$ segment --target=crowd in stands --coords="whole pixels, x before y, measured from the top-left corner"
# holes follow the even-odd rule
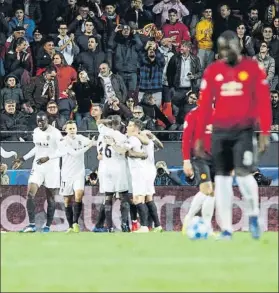
[[[229,29],[237,33],[242,50],[242,54],[258,60],[266,70],[270,86],[273,111],[273,123],[272,130],[278,131],[279,119],[278,109],[279,37],[279,0],[141,0],[0,0],[0,99],[1,141],[32,140],[31,134],[12,132],[32,130],[36,127],[36,113],[42,110],[47,112],[51,124],[61,130],[68,119],[75,119],[79,130],[97,130],[96,119],[118,113],[126,122],[132,117],[140,118],[148,130],[182,130],[184,117],[194,106],[199,96],[199,87],[202,75],[206,67],[218,58],[216,41],[222,32]],[[168,133],[168,139],[179,139],[181,135]]]

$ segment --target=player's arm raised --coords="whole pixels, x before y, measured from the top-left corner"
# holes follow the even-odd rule
[[[203,157],[204,155],[203,138],[206,127],[207,124],[211,117],[212,110],[212,106],[214,99],[215,98],[213,89],[214,87],[214,83],[211,77],[211,73],[210,66],[205,71],[202,81],[201,81],[199,101],[199,119],[197,119],[196,124],[196,133],[197,139],[195,143],[195,151],[197,156]]]
[[[143,132],[146,134],[148,138],[152,140],[156,149],[156,150],[163,149],[164,147],[163,143],[149,130],[144,130]]]
[[[143,145],[147,145],[149,144],[149,140],[150,140],[144,131],[141,132],[136,136],[140,141]]]
[[[191,147],[193,143],[194,132],[195,128],[195,121],[194,117],[196,112],[195,113],[195,110],[190,112],[185,116],[184,123],[182,138],[182,149],[183,165],[183,169],[186,176],[189,177],[193,176],[194,173],[190,159],[191,159]]]
[[[266,151],[269,145],[270,139],[270,132],[272,121],[272,112],[270,98],[270,93],[267,78],[265,71],[261,67],[257,65],[258,67],[255,82],[255,90],[254,92],[257,105],[257,109],[258,121],[261,132],[259,138],[259,152],[262,153]]]

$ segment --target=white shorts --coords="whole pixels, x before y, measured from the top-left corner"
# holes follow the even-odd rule
[[[113,166],[105,165],[104,169],[103,178],[103,183],[102,181],[103,188],[102,188],[105,192],[109,192],[111,193],[128,191],[129,188],[128,183],[127,165],[126,161],[122,161],[124,162],[119,162],[119,166]]]
[[[77,176],[76,178],[68,179],[62,179],[60,188],[59,195],[65,196],[69,196],[73,195],[75,191],[80,190],[84,190],[85,184],[85,180],[84,176]]]
[[[146,175],[146,195],[153,195],[155,194],[155,190],[154,183],[156,176],[156,170],[155,166],[152,166],[147,170]]]
[[[130,170],[131,176],[132,194],[135,196],[146,196],[147,187],[146,174],[146,170],[143,168],[137,168]]]
[[[43,185],[47,188],[60,188],[60,168],[55,168],[49,169],[51,168],[46,168],[43,166],[39,166],[41,167],[32,168],[28,182],[28,184],[32,183],[38,185],[39,187]]]

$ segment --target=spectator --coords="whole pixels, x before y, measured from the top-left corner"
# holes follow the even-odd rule
[[[271,134],[271,139],[274,141],[279,141],[279,134],[278,136],[279,128],[279,113],[278,109],[279,99],[279,92],[277,91],[271,91],[272,109],[272,123],[271,130],[277,132],[277,133],[272,132],[274,133]]]
[[[30,82],[30,78],[32,73],[32,58],[31,54],[26,51],[27,47],[27,42],[23,37],[19,38],[13,42],[13,48],[9,48],[11,49],[7,52],[5,59],[5,70],[6,74],[12,74],[16,76],[18,80],[20,80],[22,85],[24,85]]]
[[[101,102],[104,103],[110,100],[114,97],[118,97],[117,98],[121,103],[125,103],[127,96],[127,90],[123,80],[121,76],[117,74],[113,74],[110,69],[109,65],[106,63],[102,63],[99,68],[99,73],[97,85],[97,96],[101,98]]]
[[[154,6],[152,10],[154,14],[160,14],[161,16],[161,21],[160,23],[161,25],[165,23],[169,18],[168,19],[168,14],[170,9],[174,9],[177,11],[177,15],[178,21],[181,21],[183,16],[185,16],[189,15],[189,12],[187,8],[182,4],[180,0],[164,0],[162,1],[161,1]]]
[[[269,52],[268,43],[264,41],[261,42],[260,50],[259,54],[256,55],[255,58],[265,69],[267,74],[267,79],[270,85],[271,85],[274,77],[275,71],[275,60],[269,54]]]
[[[163,122],[167,129],[170,129],[172,126],[171,122],[167,119],[165,115],[161,112],[159,108],[156,104],[156,101],[153,95],[148,93],[145,93],[142,100],[139,104],[143,109],[144,114],[149,118],[150,118],[155,121],[157,123],[159,119],[162,123]]]
[[[142,0],[132,0],[130,8],[129,8],[124,17],[124,19],[126,22],[126,24],[129,24],[129,22],[134,22],[136,25],[137,29],[141,29],[146,25],[152,23],[153,21],[152,13],[143,7],[143,5]]]
[[[155,121],[157,121],[149,117],[144,114],[143,107],[139,106],[135,106],[132,113],[134,118],[139,119],[141,120],[143,124],[143,128],[151,131],[155,131],[156,129]]]
[[[33,63],[33,70],[32,75],[35,75],[37,67],[37,56],[40,49],[41,51],[41,48],[42,44],[41,44],[43,37],[41,33],[38,29],[36,29],[33,34],[34,40],[30,45],[31,49],[30,51],[31,51]]]
[[[77,35],[81,35],[85,30],[85,25],[86,21],[92,21],[98,32],[102,32],[103,30],[103,24],[101,20],[91,11],[89,9],[88,5],[84,4],[85,5],[80,6],[79,11],[79,15],[70,23],[68,27],[69,31],[74,33]]]
[[[27,135],[18,132],[22,131],[26,131],[28,130],[27,123],[25,116],[21,111],[17,111],[16,108],[17,108],[16,103],[14,100],[6,100],[4,105],[4,109],[0,115],[0,131],[1,129],[0,135],[1,141],[19,141],[20,138],[27,139]]]
[[[133,98],[128,96],[128,97],[125,103],[127,108],[133,113],[135,106],[135,102]]]
[[[72,22],[73,22],[75,18],[76,18],[79,13],[79,6],[77,4],[77,0],[67,0],[67,5],[61,15],[61,21],[67,24],[68,25]]]
[[[5,77],[5,87],[0,90],[0,108],[1,110],[4,109],[5,102],[10,100],[14,100],[19,110],[21,106],[24,102],[24,98],[23,95],[22,90],[20,87],[19,81],[17,77],[12,75],[9,75]]]
[[[275,39],[279,40],[279,17],[275,17],[273,21],[273,39]]]
[[[78,35],[77,39],[77,43],[82,53],[83,52],[88,50],[88,41],[90,37],[92,37],[96,38],[97,41],[100,45],[101,41],[101,36],[97,34],[97,32],[94,27],[93,21],[90,19],[89,19],[85,21],[84,28],[84,32],[82,32]]]
[[[155,99],[157,107],[160,107],[162,103],[162,86],[164,65],[165,63],[164,56],[160,52],[160,51],[156,49],[156,44],[152,42],[148,42],[145,47],[146,51],[141,54],[139,62],[140,64],[140,75],[139,90],[139,94],[138,98],[139,102],[142,100],[143,96],[146,92],[152,94]]]
[[[238,36],[241,49],[241,54],[245,56],[255,56],[255,54],[254,45],[251,37],[246,34],[246,28],[244,23],[240,21],[236,29],[237,36]]]
[[[18,3],[17,4],[24,8],[24,12],[25,16],[30,18],[34,21],[36,25],[40,24],[40,23],[42,19],[42,13],[41,9],[40,4],[37,0],[17,0]]]
[[[7,3],[5,0],[0,0],[0,14],[3,18],[7,18],[8,19],[12,17],[13,15],[13,9],[12,4]]]
[[[25,28],[20,26],[18,26],[13,29],[13,34],[9,37],[8,38],[5,43],[5,53],[7,53],[13,46],[14,41],[19,38],[22,37],[26,40],[28,45],[27,46],[27,50],[28,54],[30,52],[29,43],[26,37],[25,36]]]
[[[60,115],[57,103],[54,101],[49,101],[47,105],[46,110],[47,115],[49,124],[58,129],[61,131],[63,128],[63,127],[67,120],[66,119],[63,115]]]
[[[177,52],[179,49],[182,41],[185,40],[189,41],[191,39],[189,31],[187,27],[181,22],[179,22],[178,17],[178,13],[176,9],[171,9],[168,11],[169,21],[168,19],[164,25],[163,24],[162,30],[165,38],[171,38],[173,46],[177,49]]]
[[[68,65],[72,65],[75,56],[78,55],[79,51],[80,51],[79,48],[75,42],[75,37],[73,33],[69,36],[67,35],[68,29],[66,23],[61,23],[60,22],[58,32],[59,30],[59,34],[54,40],[55,50],[62,53]]]
[[[25,16],[24,13],[24,9],[21,7],[19,7],[15,9],[15,16],[10,20],[9,25],[11,29],[13,29],[18,26],[26,28],[25,29],[25,37],[27,38],[28,42],[32,42],[33,40],[33,32],[35,28],[35,22],[31,19]]]
[[[53,38],[49,37],[46,37],[42,42],[42,48],[40,48],[36,57],[37,71],[37,75],[41,74],[45,69],[47,67],[51,65],[52,63],[52,59],[55,53],[55,50]]]
[[[106,102],[104,105],[103,113],[104,117],[107,117],[111,115],[119,115],[123,121],[128,121],[133,115],[131,111],[124,105],[126,104],[121,103],[118,98],[114,97],[113,97],[107,101]]]
[[[5,13],[3,12],[1,12],[1,1],[0,3],[0,43],[3,44],[5,43],[6,39],[6,35],[10,32],[10,28],[8,23],[5,17]]]
[[[279,16],[279,0],[273,0],[273,4],[271,4],[267,7],[265,15],[265,21],[269,24],[271,25],[274,18]]]
[[[246,22],[246,27],[248,35],[249,35],[254,38],[259,38],[261,35],[263,27],[263,23],[259,18],[259,12],[257,8],[255,7],[253,7],[249,10],[248,15],[248,19]]]
[[[190,92],[186,93],[184,102],[182,103],[180,109],[179,107],[179,112],[176,120],[177,124],[182,125],[183,125],[185,117],[193,108],[197,107],[197,104],[196,104],[198,97],[197,93],[193,91],[188,91]]]
[[[45,111],[47,103],[51,100],[57,101],[59,97],[59,93],[58,82],[56,75],[57,75],[57,71],[55,67],[49,65],[42,74],[33,78],[30,83],[24,87],[24,94],[25,98],[30,104],[33,107],[40,111],[40,110]]]
[[[172,103],[175,117],[178,115],[179,108],[184,102],[186,93],[190,91],[198,91],[199,87],[199,79],[201,78],[202,74],[199,58],[195,56],[190,53],[192,45],[192,43],[188,41],[183,41],[181,48],[181,53],[174,55],[169,62],[167,70],[167,75],[169,87],[171,88],[172,94]]]
[[[57,71],[57,76],[59,91],[60,96],[62,92],[66,92],[71,88],[73,83],[77,80],[77,73],[75,69],[71,66],[67,65],[67,63],[62,53],[55,53],[53,57],[53,64],[55,67]]]
[[[9,185],[9,176],[5,173],[7,173],[8,166],[6,164],[2,164],[1,162],[0,167],[0,174],[1,178],[0,183],[1,186],[5,185]]]
[[[89,131],[87,130],[94,131],[92,130],[96,131],[98,130],[97,123],[96,123],[102,116],[102,108],[100,104],[92,104],[92,106],[91,111],[89,116],[83,118],[80,125],[79,130],[84,131]]]
[[[122,76],[123,79],[128,91],[134,91],[137,86],[137,75],[139,52],[142,50],[143,46],[142,42],[138,33],[132,32],[130,26],[126,25],[118,25],[115,29],[111,34],[108,44],[108,48],[114,52],[113,59],[114,62],[110,61],[109,63],[113,65],[117,73]]]
[[[96,84],[99,71],[99,68],[100,64],[106,62],[106,56],[104,52],[98,49],[97,50],[98,44],[98,43],[95,37],[91,36],[88,40],[88,50],[84,52],[81,52],[76,58],[74,62],[76,70],[78,71],[85,70],[88,74],[89,77],[92,82]]]
[[[214,61],[214,60],[213,41],[212,39],[213,35],[213,28],[212,13],[212,9],[207,6],[205,6],[203,12],[202,11],[203,17],[197,24],[196,29],[196,39],[198,46],[198,57],[199,57],[202,70],[204,71],[206,67]]]
[[[81,122],[84,117],[88,117],[90,116],[90,112],[91,106],[94,101],[94,97],[95,87],[91,80],[90,80],[86,71],[80,71],[78,75],[78,79],[77,82],[73,83],[72,91],[74,93],[77,105],[77,109],[75,114],[75,118],[78,128],[81,124]]]

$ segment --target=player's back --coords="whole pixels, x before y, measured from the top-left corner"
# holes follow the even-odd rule
[[[34,165],[38,166],[36,162],[36,160],[42,157],[47,157],[55,153],[58,148],[59,142],[62,138],[61,132],[53,126],[49,125],[47,129],[43,131],[38,127],[34,129],[33,138],[33,143],[35,144],[36,150],[35,156],[33,164]],[[59,167],[59,159],[55,159],[49,161],[43,165],[40,166],[54,166],[58,165]]]
[[[249,58],[243,58],[239,63],[234,66],[230,66],[225,62],[221,60],[213,63],[207,68],[201,84],[201,100],[207,95],[215,98],[215,112],[213,121],[213,125],[217,128],[222,128],[225,124],[225,128],[236,128],[245,126],[249,127],[255,125],[255,113],[257,110],[258,105],[255,98],[258,83],[266,83],[264,72],[256,61]]]
[[[62,157],[62,162],[61,177],[64,178],[69,178],[67,177],[73,178],[76,176],[85,174],[84,153],[79,154],[74,156],[68,153],[66,155]],[[64,137],[61,143],[60,147],[64,147],[72,150],[77,151],[82,149],[89,145],[90,141],[89,139],[82,135],[77,134],[73,139],[69,136]]]

